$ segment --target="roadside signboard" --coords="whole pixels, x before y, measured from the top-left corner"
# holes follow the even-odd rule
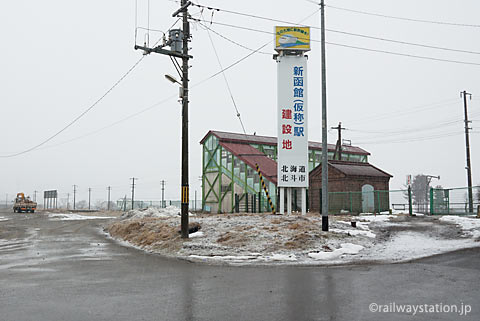
[[[49,191],[44,191],[44,197],[45,199],[50,198],[57,198],[57,190],[51,190]]]
[[[307,100],[307,57],[295,55],[282,55],[277,58],[277,82],[278,88],[277,135],[278,139],[277,144],[278,151],[277,168],[277,178],[279,187],[308,187],[309,181],[308,155]]]

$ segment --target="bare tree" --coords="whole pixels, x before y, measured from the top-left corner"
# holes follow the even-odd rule
[[[422,205],[423,208],[427,202],[428,198],[429,182],[428,184],[427,177],[423,174],[417,174],[419,175],[415,175],[412,181],[412,193],[413,203],[417,205],[418,206]]]

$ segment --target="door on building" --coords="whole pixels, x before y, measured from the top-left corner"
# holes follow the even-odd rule
[[[366,184],[362,186],[362,211],[365,213],[373,213],[374,211],[374,188],[372,185]]]

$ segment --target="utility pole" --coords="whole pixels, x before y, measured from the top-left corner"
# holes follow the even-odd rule
[[[325,7],[324,0],[321,0],[321,61],[322,83],[322,210],[322,231],[328,231],[329,224],[328,223],[328,210],[329,206],[328,201],[328,155],[327,132],[327,106],[326,73],[326,61],[325,38]]]
[[[182,238],[188,238],[188,218],[189,196],[189,179],[188,156],[188,102],[189,91],[188,87],[189,81],[188,75],[189,63],[189,59],[193,58],[189,53],[188,44],[190,40],[190,28],[188,20],[188,7],[193,4],[191,1],[181,0],[180,8],[173,13],[172,18],[182,14],[183,25],[182,30],[170,30],[170,37],[169,42],[160,46],[153,48],[148,48],[144,46],[135,45],[135,49],[143,50],[145,55],[153,52],[163,54],[168,56],[182,59],[181,74],[182,82],[180,83],[171,76],[166,75],[166,78],[181,85],[182,113],[182,154],[181,177],[181,232]],[[176,69],[180,75],[179,64],[172,57]],[[170,44],[171,50],[161,49]]]
[[[36,189],[34,192],[34,200],[32,201],[36,202],[36,195],[38,192]]]
[[[461,92],[461,96],[463,96],[464,104],[465,137],[466,147],[466,168],[467,172],[468,190],[469,213],[473,213],[473,196],[472,181],[471,166],[470,153],[469,130],[470,130],[469,125],[470,121],[468,120],[467,101],[467,96],[469,96],[471,101],[472,94],[471,94],[465,91]]]
[[[336,159],[337,157],[336,156],[338,155],[338,160],[342,160],[342,138],[341,134],[342,130],[344,130],[347,128],[342,128],[341,123],[340,121],[337,127],[331,127],[331,129],[337,129],[338,131],[338,139],[336,145],[336,147],[333,159]]]
[[[184,57],[182,59],[182,95],[183,93],[182,102],[182,162],[181,185],[182,190],[181,193],[181,232],[182,238],[188,238],[189,236],[188,226],[189,188],[188,148],[188,93],[189,75],[188,71],[189,67],[188,46],[190,35],[190,28],[188,20],[188,7],[191,3],[190,1],[182,0],[181,3],[181,7],[179,11],[183,12],[183,53]],[[177,15],[178,10],[173,16]]]
[[[108,186],[107,188],[108,192],[108,196],[107,207],[108,212],[110,209],[110,198],[111,190],[111,186]]]
[[[88,203],[88,208],[90,211],[91,207],[91,201],[90,203],[91,199],[91,188],[88,189],[89,194]]]
[[[132,182],[132,208],[131,208],[133,211],[134,207],[134,198],[135,184],[135,180],[138,180],[138,178],[131,177],[133,178],[131,178]]]
[[[69,199],[70,193],[67,193],[67,210],[69,210]]]
[[[161,208],[165,208],[164,197],[164,190],[165,182],[166,181],[162,180],[162,201]]]
[[[76,208],[76,191],[77,185],[73,185],[73,210],[77,209]]]

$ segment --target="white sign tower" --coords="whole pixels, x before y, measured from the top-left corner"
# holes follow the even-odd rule
[[[307,57],[303,54],[310,49],[309,40],[310,32],[309,27],[276,27],[275,34],[275,49],[279,53],[276,55],[277,69],[277,147],[278,152],[277,163],[277,178],[280,195],[278,200],[279,214],[285,214],[285,189],[287,193],[287,214],[291,214],[292,208],[292,190],[301,189],[301,207],[302,215],[306,214],[306,193],[309,183],[308,148],[308,132],[307,65]]]

